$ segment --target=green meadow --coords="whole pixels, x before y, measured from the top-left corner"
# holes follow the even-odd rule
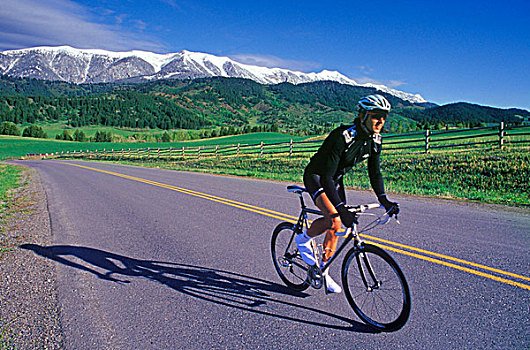
[[[256,144],[261,142],[268,143],[287,142],[292,139],[297,142],[306,138],[278,133],[273,133],[265,132],[204,139],[191,141],[171,142],[138,142],[132,143],[110,142],[82,142],[64,141],[49,139],[41,139],[0,135],[0,160],[4,160],[10,157],[23,157],[29,154],[43,154],[48,153],[81,151],[108,150],[154,148],[165,148],[172,147],[177,148],[216,145]]]
[[[478,148],[462,147],[458,149],[433,149],[431,153],[406,153],[402,150],[398,151],[391,150],[392,146],[388,144],[384,148],[381,165],[385,180],[385,184],[388,192],[415,195],[521,206],[529,206],[530,148],[522,146],[512,145],[501,150],[495,143],[498,137],[491,136],[493,144]],[[152,159],[120,160],[120,155],[104,156],[107,160],[133,164],[141,166],[156,167],[180,170],[244,176],[301,183],[303,171],[312,153],[304,153],[291,156],[281,155],[248,155],[236,157],[193,157],[179,158],[178,154],[170,159]],[[219,145],[256,144],[263,142],[267,144],[294,141],[302,141],[308,138],[275,133],[254,133],[248,134],[181,142],[125,143],[108,143],[59,141],[48,139],[36,139],[6,136],[0,136],[0,159],[11,157],[23,157],[29,153],[47,153],[95,150],[112,150],[146,148],[154,149],[171,147],[175,148]],[[352,170],[344,180],[348,188],[370,189],[365,163]],[[481,136],[469,130],[468,136]],[[474,140],[457,140],[457,142],[469,142]],[[422,142],[416,135],[418,144]]]
[[[20,168],[9,164],[0,164],[0,203],[1,201],[0,207],[2,207],[6,199],[8,194],[8,190],[14,188],[18,187]]]
[[[385,152],[382,157],[381,166],[387,192],[393,193],[501,204],[516,206],[530,206],[530,149],[526,148],[501,150],[493,148],[470,152],[449,152],[405,154]],[[309,155],[300,157],[254,156],[218,158],[213,157],[197,159],[193,158],[167,160],[146,159],[131,161],[115,161],[135,165],[187,171],[194,171],[218,174],[242,176],[301,183],[303,171],[309,160]],[[365,162],[351,170],[345,178],[345,185],[349,188],[367,190],[371,189]]]

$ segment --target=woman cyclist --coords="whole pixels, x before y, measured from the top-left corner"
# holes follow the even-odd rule
[[[323,212],[323,217],[314,221],[307,231],[297,236],[295,240],[303,260],[310,265],[315,265],[316,261],[310,246],[311,240],[325,232],[323,265],[332,256],[337,246],[338,238],[336,234],[341,228],[341,222],[346,226],[352,226],[355,221],[355,216],[345,208],[346,200],[343,182],[343,177],[353,166],[368,158],[368,172],[371,185],[379,201],[391,216],[399,213],[398,204],[389,200],[385,194],[383,178],[380,171],[381,131],[391,107],[386,98],[377,94],[362,97],[358,103],[359,115],[354,121],[353,125],[342,125],[331,132],[317,152],[312,157],[304,172],[304,184],[316,205]],[[328,292],[339,293],[343,290],[326,272],[323,277]]]

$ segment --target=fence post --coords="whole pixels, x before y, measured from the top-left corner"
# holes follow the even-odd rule
[[[200,159],[201,151],[200,153],[201,149],[201,146],[198,147],[197,155],[197,159]]]
[[[499,129],[499,148],[502,149],[504,144],[505,128],[504,122],[500,122]]]
[[[160,148],[158,148],[157,151],[157,158],[160,159]]]
[[[240,143],[237,144],[236,156],[239,156],[240,148]]]
[[[293,148],[293,141],[294,140],[290,139],[289,155],[290,158],[292,156]]]
[[[263,156],[263,141],[261,141],[260,152],[259,153],[260,157]]]
[[[173,158],[172,157],[172,147],[170,147],[169,150],[169,159]]]
[[[182,150],[182,155],[184,159],[185,156],[185,148],[183,145]]]
[[[216,144],[215,153],[216,159],[218,156],[218,150],[219,146],[217,145]]]
[[[428,128],[425,132],[425,153],[429,153],[429,141],[430,131]]]

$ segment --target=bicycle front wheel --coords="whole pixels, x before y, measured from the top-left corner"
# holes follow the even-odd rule
[[[299,254],[295,241],[296,232],[295,231],[295,224],[284,222],[277,226],[273,232],[271,242],[271,249],[272,259],[276,270],[283,282],[290,288],[297,291],[302,291],[308,288],[310,284],[307,279],[307,275],[308,267]]]
[[[355,312],[364,322],[380,331],[394,331],[403,327],[407,321],[410,313],[411,303],[410,291],[404,275],[399,266],[388,253],[376,246],[369,244],[363,244],[359,247],[352,248],[345,257],[342,268],[342,283],[349,303]]]

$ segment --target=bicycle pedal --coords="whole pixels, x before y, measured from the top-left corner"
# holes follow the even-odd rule
[[[323,284],[320,280],[312,280],[311,286],[315,289],[319,289],[322,288]]]
[[[317,267],[315,266],[311,266],[308,271],[308,278],[312,287],[316,289],[320,289],[323,285],[323,280],[321,270]]]
[[[280,263],[282,267],[290,267],[292,266],[291,262],[286,259],[282,259]]]

